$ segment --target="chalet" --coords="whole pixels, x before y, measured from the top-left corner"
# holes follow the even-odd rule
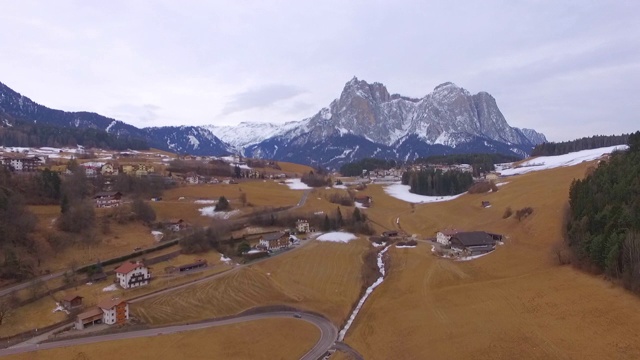
[[[297,233],[306,233],[310,232],[310,228],[308,220],[300,219],[296,221],[296,229]]]
[[[113,165],[115,164],[110,163],[106,163],[101,167],[100,171],[103,176],[110,176],[117,175],[118,173],[118,168]]]
[[[140,262],[132,263],[134,262],[125,262],[115,270],[116,274],[116,278],[121,287],[125,289],[135,287],[143,286],[148,284],[151,277],[150,273],[147,267]]]
[[[111,207],[116,207],[120,205],[122,201],[122,193],[115,191],[111,191],[109,192],[99,192],[94,195],[94,199],[96,203],[96,207],[100,208]]]
[[[86,177],[91,178],[92,178],[96,177],[99,171],[97,167],[91,166],[82,166],[84,169]]]
[[[460,231],[453,229],[446,229],[441,231],[436,234],[436,241],[440,244],[447,246],[449,245],[451,237],[457,234]]]
[[[450,245],[452,248],[459,249],[469,255],[476,255],[489,252],[495,249],[496,240],[492,236],[485,232],[481,231],[476,231],[472,232],[460,232],[450,237]]]
[[[190,184],[196,184],[200,183],[200,176],[193,172],[189,172],[185,177],[185,181]]]
[[[82,306],[82,303],[83,297],[75,294],[69,294],[62,298],[60,303],[62,307],[68,310],[74,309]]]
[[[122,299],[115,298],[104,300],[98,303],[98,308],[102,311],[103,317],[102,322],[109,325],[116,324],[124,324],[129,317],[129,303]]]
[[[283,232],[277,232],[263,235],[259,240],[259,247],[269,250],[275,250],[289,247],[290,243],[291,243],[290,238],[290,234],[287,232],[281,231]]]

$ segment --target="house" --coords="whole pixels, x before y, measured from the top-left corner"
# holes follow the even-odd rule
[[[100,171],[103,176],[113,176],[118,174],[118,169],[111,163],[107,163],[102,166]]]
[[[460,232],[450,237],[450,245],[452,248],[459,249],[468,255],[476,255],[489,252],[495,249],[496,240],[489,234],[483,231],[475,231],[473,232]]]
[[[122,193],[115,191],[110,191],[108,192],[99,192],[94,195],[94,199],[96,203],[96,207],[100,208],[111,207],[116,207],[120,205],[122,201]]]
[[[206,267],[208,266],[208,262],[207,261],[202,259],[199,259],[195,261],[195,262],[178,266],[177,269],[178,272],[184,272]]]
[[[129,164],[125,165],[122,165],[122,172],[129,175],[130,174],[132,174],[135,170],[133,165]]]
[[[172,231],[177,232],[187,227],[187,223],[182,219],[170,219],[166,221],[166,226]]]
[[[62,298],[60,303],[65,309],[69,310],[77,308],[82,306],[82,303],[83,297],[75,294],[69,294]]]
[[[287,232],[281,231],[283,232],[277,232],[263,235],[259,240],[259,245],[257,246],[264,248],[268,250],[275,250],[289,247],[290,243],[291,243],[290,238],[290,234]]]
[[[440,244],[447,246],[449,245],[451,237],[457,234],[460,231],[453,229],[446,229],[441,231],[436,234],[436,241]]]
[[[196,184],[200,183],[200,178],[196,173],[192,172],[186,174],[185,179],[186,182],[190,184]]]
[[[306,233],[310,232],[310,226],[308,221],[303,219],[299,219],[296,223],[296,229],[297,233]]]
[[[96,177],[98,173],[98,169],[96,167],[90,166],[83,166],[83,169],[84,167],[86,177],[91,178],[92,178]]]
[[[103,317],[102,319],[102,323],[110,325],[115,324],[124,324],[129,317],[129,303],[122,299],[114,298],[104,300],[98,303],[98,307],[102,312]]]
[[[356,196],[354,200],[356,202],[362,204],[362,206],[366,207],[370,207],[372,202],[372,197],[368,196]]]
[[[147,285],[148,285],[151,276],[149,271],[147,267],[140,262],[125,262],[115,270],[116,274],[116,278],[121,287],[125,289]]]

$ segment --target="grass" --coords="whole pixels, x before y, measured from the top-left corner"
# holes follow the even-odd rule
[[[268,319],[219,327],[160,336],[104,342],[92,344],[61,348],[4,357],[8,360],[75,359],[104,360],[133,358],[148,359],[210,359],[214,358],[225,359],[296,359],[301,357],[316,343],[320,336],[319,330],[311,324],[293,319]]]
[[[323,313],[336,324],[341,324],[348,315],[352,305],[357,300],[361,286],[360,268],[362,254],[369,246],[366,241],[362,240],[346,244],[314,242],[265,262],[236,271],[224,277],[197,284],[175,293],[168,293],[132,305],[132,312],[141,319],[154,325],[181,322],[236,314],[256,306],[284,304]]]
[[[556,265],[552,247],[562,239],[562,216],[566,205],[569,185],[573,179],[582,177],[588,164],[578,166],[533,173],[513,178],[496,193],[463,196],[451,202],[411,206],[385,196],[380,188],[370,186],[376,205],[367,213],[381,223],[393,226],[396,218],[400,216],[400,225],[408,232],[431,236],[439,229],[449,227],[467,230],[488,230],[508,235],[506,243],[490,255],[468,262],[455,262],[431,256],[429,245],[422,243],[415,249],[391,249],[390,274],[385,281],[371,296],[347,336],[346,342],[362,353],[365,358],[378,359],[452,358],[461,359],[545,359],[549,358],[568,359],[640,358],[640,337],[634,329],[640,321],[638,298],[597,277],[588,275],[567,266]],[[507,205],[515,209],[530,206],[535,210],[532,215],[520,222],[512,218],[502,220],[502,214]],[[481,200],[491,200],[492,208],[483,209],[480,205]]]
[[[61,312],[51,313],[56,306],[56,299],[60,299],[66,295],[73,294],[82,296],[85,309],[95,305],[101,300],[110,297],[117,297],[128,299],[162,289],[186,283],[229,270],[232,266],[221,262],[219,253],[212,251],[205,254],[193,255],[181,255],[168,261],[152,265],[150,270],[154,278],[149,285],[132,289],[119,289],[115,291],[105,292],[102,289],[112,284],[115,279],[115,275],[110,276],[107,281],[94,284],[84,284],[77,287],[57,292],[19,308],[0,326],[0,338],[36,328],[41,328],[66,319],[66,314]],[[179,275],[168,275],[164,273],[164,267],[182,265],[192,262],[197,259],[206,259],[210,266],[205,270]],[[47,285],[51,288],[62,284],[62,278],[47,281]],[[21,298],[28,298],[29,288],[19,292]],[[114,268],[120,264],[108,267]]]

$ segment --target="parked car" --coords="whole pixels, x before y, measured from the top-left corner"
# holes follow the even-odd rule
[[[293,315],[295,319],[296,318],[302,318],[301,314],[297,313]]]

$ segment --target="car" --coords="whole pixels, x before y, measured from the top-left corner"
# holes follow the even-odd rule
[[[295,318],[302,318],[302,315],[298,313],[297,313],[292,316]]]

